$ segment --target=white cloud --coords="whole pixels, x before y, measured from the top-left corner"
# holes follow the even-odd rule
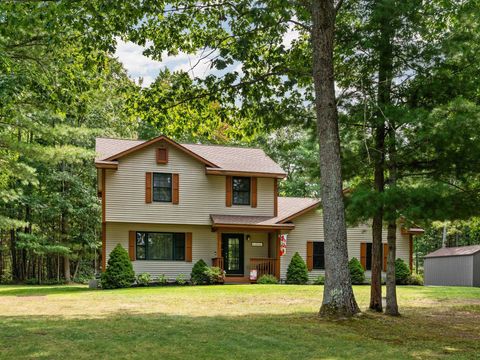
[[[115,55],[124,66],[132,80],[138,82],[139,78],[143,78],[143,86],[148,86],[154,81],[160,70],[165,66],[161,63],[143,55],[144,47],[138,45],[131,42],[125,42],[118,39]]]
[[[184,53],[180,53],[174,56],[164,56],[162,61],[156,61],[142,54],[146,48],[131,42],[125,42],[118,39],[115,55],[123,65],[127,71],[131,79],[138,83],[139,78],[143,78],[142,86],[147,87],[153,82],[161,70],[167,68],[173,71],[178,71],[182,70],[189,73],[191,77],[205,78],[209,74],[216,71],[211,68],[211,61],[217,54],[217,52],[210,53],[199,51],[196,55],[191,55]]]
[[[300,37],[300,33],[299,31],[295,29],[293,25],[291,25],[290,24],[289,29],[284,36],[283,41],[284,42],[282,42],[286,49],[288,49],[292,46],[292,42]]]

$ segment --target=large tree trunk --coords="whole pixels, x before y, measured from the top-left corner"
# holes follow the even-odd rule
[[[348,263],[347,238],[342,187],[340,148],[338,125],[338,117],[335,99],[333,59],[335,12],[333,1],[312,1],[312,34],[311,38],[313,51],[313,77],[315,88],[315,100],[317,120],[317,128],[320,150],[321,192],[323,211],[325,246],[325,282],[323,302],[320,311],[321,316],[331,316],[336,317],[351,316],[359,311],[352,289]]]
[[[388,244],[387,273],[386,290],[387,290],[386,305],[386,314],[394,316],[398,316],[399,312],[398,308],[396,290],[395,262],[396,256],[396,232],[397,228],[396,219],[396,214],[390,214],[390,218],[388,226],[388,234],[387,238]],[[392,189],[396,187],[398,170],[397,159],[396,123],[395,119],[391,118],[389,122],[388,137],[389,181],[389,185]]]
[[[395,264],[396,252],[396,232],[397,228],[396,221],[393,220],[388,223],[388,234],[387,238],[388,244],[387,269],[386,290],[386,314],[395,316],[399,315],[397,300],[396,289]]]
[[[393,46],[392,44],[394,31],[391,21],[393,16],[390,8],[391,4],[389,1],[384,1],[380,0],[376,4],[378,15],[380,35],[378,45],[379,60],[378,69],[377,105],[375,131],[375,154],[374,187],[376,192],[380,194],[384,191],[385,181],[384,175],[385,159],[385,135],[386,137],[385,124],[386,120],[385,113],[391,102],[391,94],[393,63]],[[370,308],[377,311],[382,311],[381,296],[382,243],[383,213],[383,206],[381,203],[374,217],[372,228],[372,270],[371,295]]]
[[[383,221],[383,205],[380,204],[373,218],[372,229],[372,256],[371,279],[371,284],[370,309],[375,311],[382,312],[382,293],[381,282],[382,260],[382,243]],[[374,188],[376,192],[380,194],[384,191],[384,149],[385,131],[383,118],[376,128],[375,145],[375,159],[374,182]]]

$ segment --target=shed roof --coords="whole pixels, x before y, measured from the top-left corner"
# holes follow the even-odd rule
[[[455,247],[445,248],[441,248],[433,252],[426,255],[425,258],[445,257],[454,256],[463,256],[472,255],[477,253],[480,252],[480,245],[473,245],[469,246]]]

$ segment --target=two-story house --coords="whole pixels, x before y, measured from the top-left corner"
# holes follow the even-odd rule
[[[136,273],[148,272],[155,276],[163,274],[170,279],[182,273],[188,277],[195,262],[202,258],[206,263],[224,268],[229,281],[248,281],[249,271],[256,268],[258,276],[268,272],[280,279],[285,279],[287,267],[293,254],[297,251],[305,259],[312,278],[324,273],[323,226],[319,199],[278,197],[278,184],[287,174],[260,149],[239,147],[178,143],[163,135],[148,141],[141,141],[98,138],[96,142],[97,157],[95,163],[98,170],[98,190],[102,200],[102,220],[103,270],[110,252],[118,243],[127,249]],[[366,225],[348,229],[348,256],[359,258],[367,271],[371,268],[371,227]],[[415,229],[399,230],[397,255],[412,266],[412,239]],[[287,234],[286,254],[280,256],[280,234]],[[388,249],[385,243],[384,258]]]

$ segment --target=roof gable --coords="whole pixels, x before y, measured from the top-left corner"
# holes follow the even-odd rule
[[[96,143],[97,158],[95,160],[97,166],[115,165],[118,159],[129,154],[161,141],[165,142],[190,155],[203,163],[207,166],[207,174],[225,175],[254,176],[258,176],[282,178],[286,176],[281,167],[265,154],[263,150],[256,148],[235,147],[215,145],[187,144],[180,144],[163,135],[148,141],[138,140],[128,140],[97,138]]]
[[[113,154],[102,160],[109,161],[118,160],[118,159],[131,153],[139,150],[159,142],[165,142],[182,151],[192,156],[201,162],[209,166],[217,168],[218,166],[212,162],[193,152],[189,149],[165,136],[161,135],[148,141],[139,142],[135,143],[130,143],[134,145],[133,146],[126,148],[119,152]]]

